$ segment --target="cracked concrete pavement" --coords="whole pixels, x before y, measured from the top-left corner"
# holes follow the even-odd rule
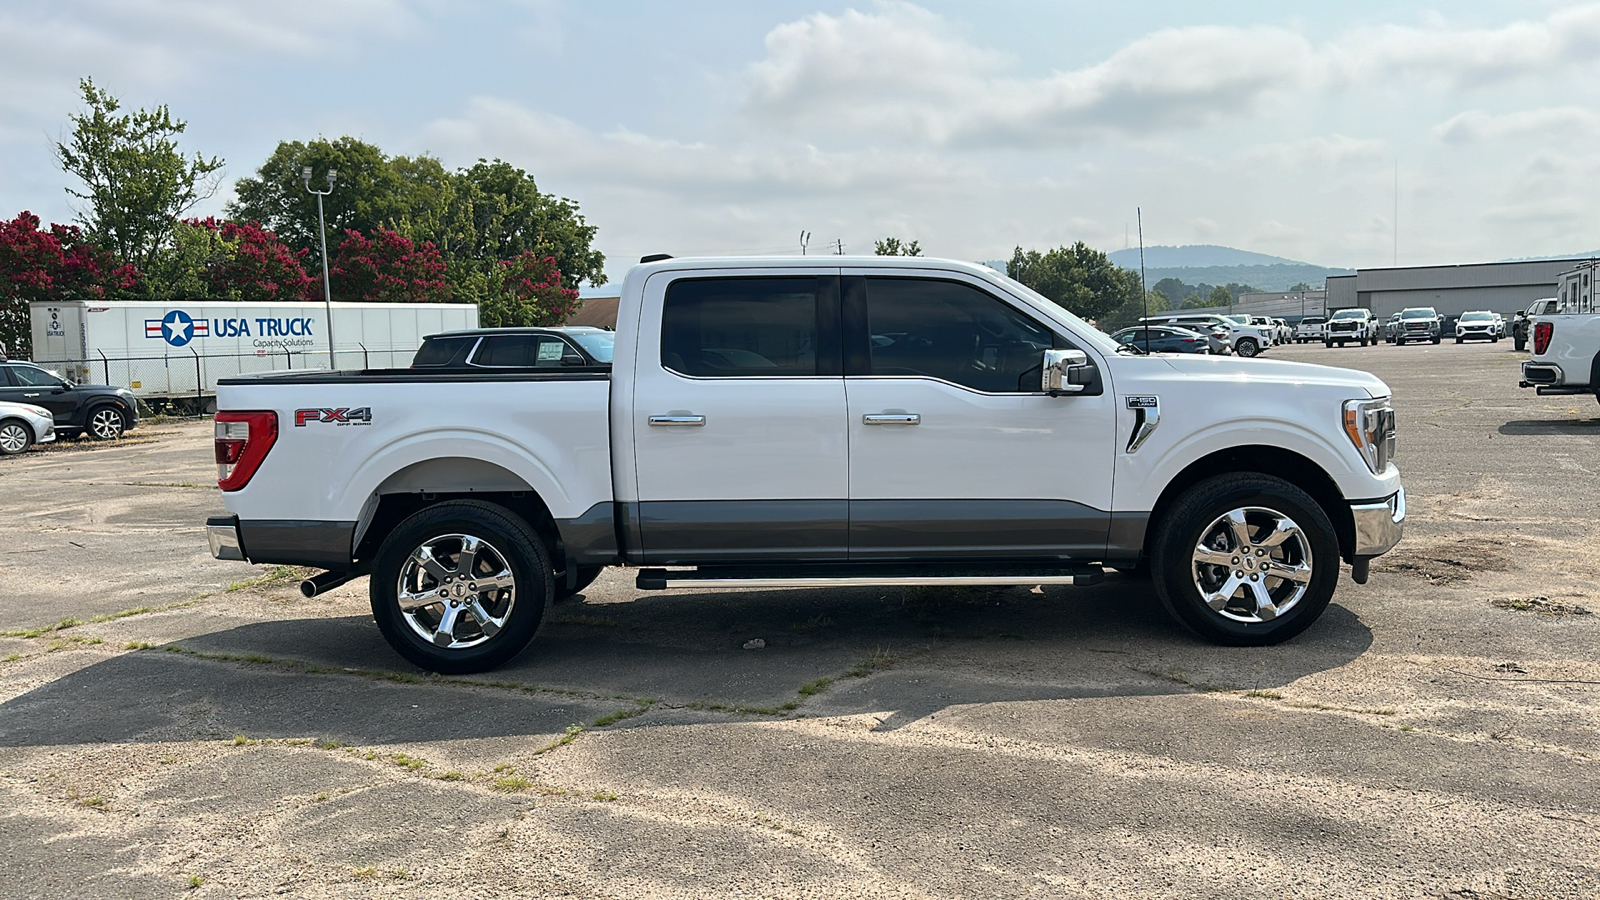
[[[362,581],[304,601],[287,572],[209,559],[203,517],[218,511],[207,423],[151,424],[117,446],[73,444],[0,461],[0,717],[0,896],[434,897],[1264,897],[1590,898],[1600,896],[1600,663],[1595,543],[1600,408],[1591,397],[1541,398],[1515,388],[1517,355],[1500,344],[1362,348],[1279,347],[1268,355],[1368,368],[1394,387],[1411,514],[1406,539],[1362,587],[1345,580],[1321,622],[1285,646],[1245,650],[1202,645],[1165,618],[1146,583],[1115,574],[1091,589],[757,591],[668,595],[635,592],[628,571],[610,570],[579,600],[559,605],[530,649],[498,672],[444,679],[412,669],[387,648],[371,621]]]

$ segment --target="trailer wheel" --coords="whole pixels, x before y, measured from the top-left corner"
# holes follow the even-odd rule
[[[495,668],[519,654],[534,637],[555,594],[548,551],[528,524],[498,505],[478,501],[449,501],[425,508],[403,521],[380,545],[369,584],[371,607],[380,630],[397,653],[421,668],[446,674],[480,672]]]

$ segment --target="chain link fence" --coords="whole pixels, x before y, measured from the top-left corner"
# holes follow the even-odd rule
[[[79,383],[94,383],[129,388],[146,411],[193,415],[213,411],[217,380],[238,375],[302,369],[328,369],[330,356],[326,350],[261,349],[248,354],[209,354],[179,351],[156,356],[109,356],[103,353],[87,359],[36,359],[34,363]],[[372,349],[360,344],[353,347],[335,347],[334,369],[404,368],[410,365],[416,348]]]

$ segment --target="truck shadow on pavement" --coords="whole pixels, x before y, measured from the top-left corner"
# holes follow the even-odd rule
[[[1582,420],[1520,420],[1508,421],[1497,429],[1498,433],[1505,435],[1543,436],[1548,435],[1592,435],[1600,433],[1600,418]]]
[[[569,725],[629,727],[798,716],[872,715],[881,730],[897,728],[952,706],[982,703],[1169,694],[1209,690],[1266,690],[1351,662],[1371,647],[1371,630],[1337,603],[1306,634],[1275,648],[1227,648],[1202,643],[1169,621],[1146,582],[1112,577],[1101,587],[1073,589],[873,589],[722,592],[670,596],[604,589],[607,596],[553,606],[542,632],[523,654],[492,673],[455,679],[412,669],[387,646],[369,617],[304,618],[252,623],[122,655],[72,672],[0,705],[0,747],[232,737],[318,737],[361,745],[562,733]]]

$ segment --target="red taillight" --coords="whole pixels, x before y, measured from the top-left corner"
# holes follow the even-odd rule
[[[225,492],[240,490],[248,483],[275,442],[278,431],[276,412],[268,411],[226,411],[215,415],[215,459],[218,466],[218,487]]]
[[[1541,355],[1546,352],[1553,337],[1553,322],[1536,322],[1534,328],[1534,355]]]

